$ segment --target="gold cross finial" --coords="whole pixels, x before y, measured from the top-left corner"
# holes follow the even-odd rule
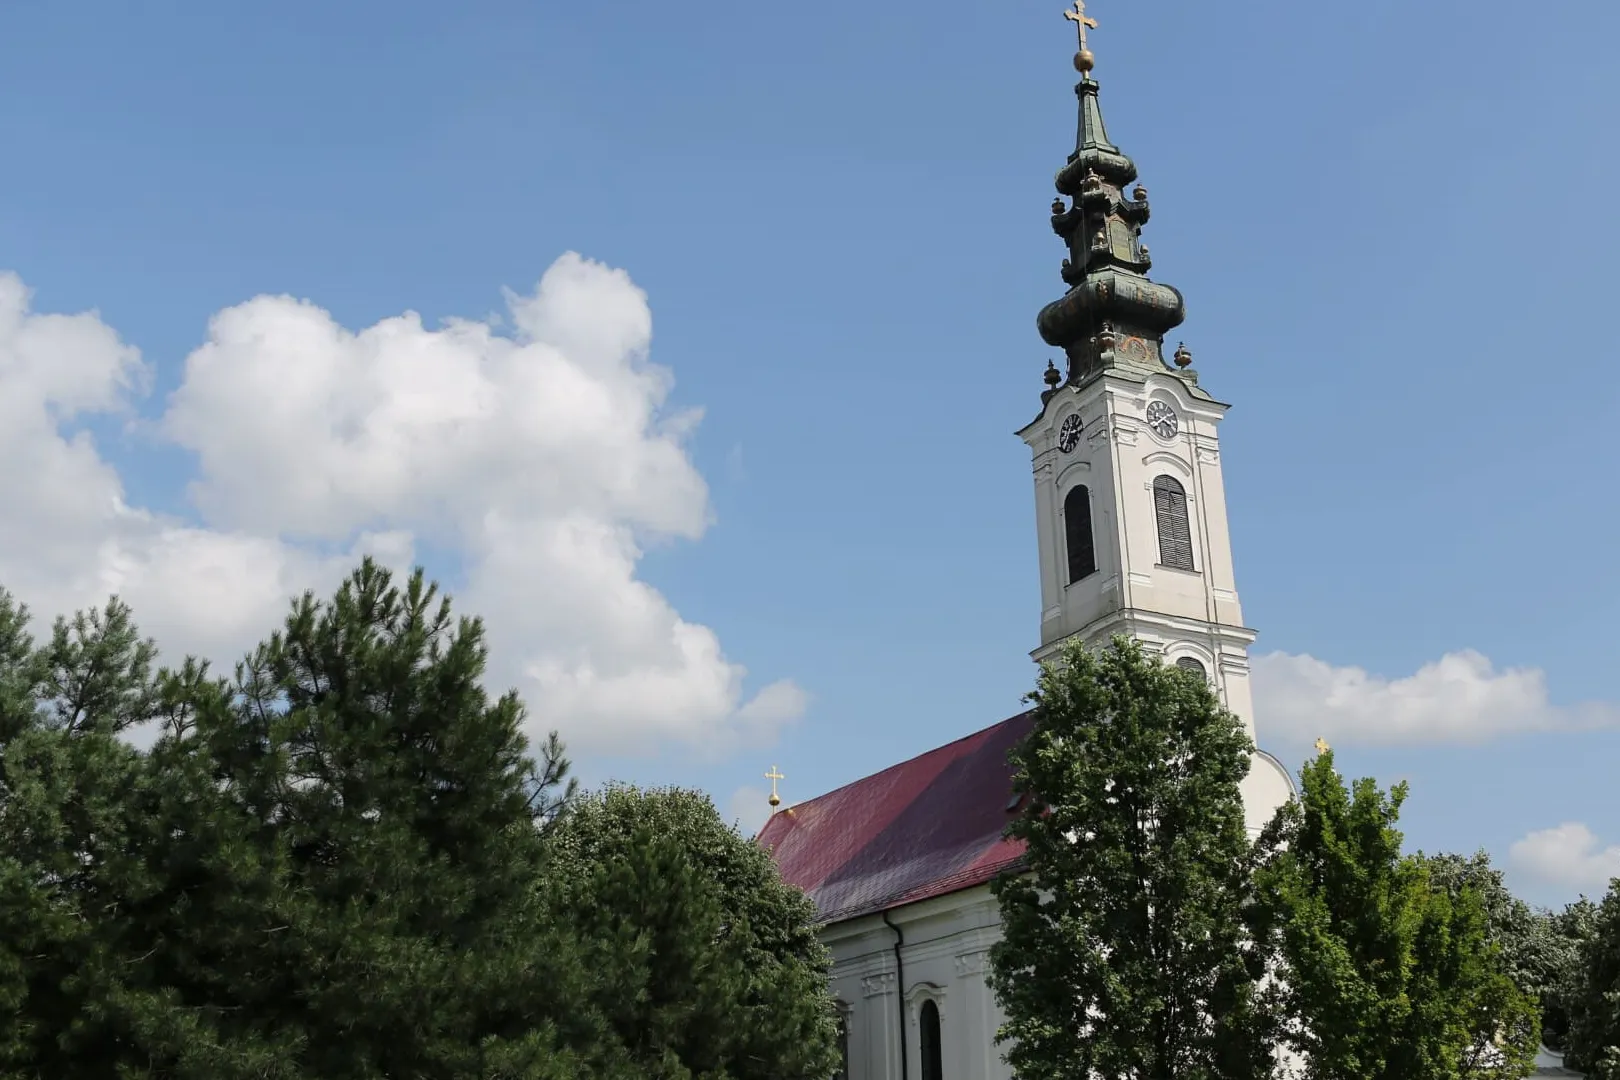
[[[1324,739],[1319,737],[1314,744],[1318,755],[1325,754],[1331,749],[1328,743]]]
[[[779,806],[781,802],[777,789],[777,782],[786,778],[779,771],[778,767],[774,765],[763,777],[771,781],[771,793],[769,797],[769,804],[773,809]]]
[[[1088,47],[1087,29],[1097,29],[1098,25],[1096,20],[1086,14],[1085,0],[1074,0],[1074,8],[1064,12],[1064,17],[1076,24],[1078,34],[1079,50],[1075,58],[1075,67],[1083,73],[1089,72],[1094,65],[1094,58]]]

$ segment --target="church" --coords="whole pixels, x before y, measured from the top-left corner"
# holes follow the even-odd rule
[[[1066,15],[1079,30],[1077,147],[1057,174],[1050,226],[1068,248],[1061,270],[1066,292],[1039,312],[1036,326],[1045,343],[1064,352],[1063,368],[1049,362],[1037,414],[1018,433],[1031,449],[1041,607],[1036,661],[1051,657],[1069,638],[1097,644],[1123,632],[1170,663],[1201,673],[1255,737],[1248,651],[1257,636],[1244,622],[1234,580],[1218,430],[1228,407],[1203,386],[1185,345],[1166,356],[1165,336],[1184,320],[1184,300],[1177,288],[1149,278],[1151,259],[1142,235],[1151,210],[1135,164],[1107,135],[1086,30],[1096,25],[1078,0]],[[833,961],[832,986],[840,1011],[844,1080],[1003,1080],[1011,1075],[993,1038],[1003,1019],[986,979],[988,951],[1000,933],[990,881],[1019,864],[1020,850],[1002,834],[1017,808],[1007,753],[1030,729],[1025,713],[774,815],[758,836],[786,879],[814,900]],[[1275,757],[1256,751],[1243,791],[1249,828],[1256,833],[1294,792],[1290,773]]]

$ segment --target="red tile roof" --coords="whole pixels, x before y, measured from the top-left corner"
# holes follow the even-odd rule
[[[805,890],[815,902],[822,922],[839,921],[966,889],[987,882],[1020,859],[1023,846],[1001,836],[1011,818],[1012,770],[1006,755],[1030,731],[1031,717],[1027,712],[773,816],[756,840],[772,854],[784,880]]]

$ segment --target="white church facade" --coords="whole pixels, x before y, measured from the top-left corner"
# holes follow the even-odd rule
[[[1080,125],[1076,149],[1057,176],[1051,224],[1069,250],[1062,269],[1067,292],[1039,313],[1043,340],[1064,352],[1063,368],[1049,364],[1038,415],[1019,432],[1032,454],[1041,603],[1038,661],[1072,638],[1096,644],[1124,632],[1169,661],[1200,672],[1255,737],[1248,653],[1256,634],[1244,624],[1233,567],[1218,433],[1227,408],[1201,386],[1184,346],[1166,358],[1163,336],[1185,317],[1181,293],[1149,278],[1150,255],[1140,236],[1150,211],[1133,162],[1107,139],[1085,39],[1084,5],[1077,3]],[[1003,1018],[987,982],[988,951],[999,937],[999,916],[988,882],[1018,864],[1019,850],[1001,835],[1016,809],[1006,752],[1029,730],[1026,713],[775,815],[759,835],[788,881],[805,889],[817,904],[834,962],[831,981],[842,1012],[846,1080],[1001,1080],[1012,1075],[994,1038]],[[1294,790],[1289,773],[1274,757],[1257,751],[1243,790],[1249,827],[1257,832]]]

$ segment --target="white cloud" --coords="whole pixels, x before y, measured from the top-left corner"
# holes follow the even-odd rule
[[[1549,829],[1532,832],[1512,844],[1509,850],[1509,863],[1512,868],[1541,884],[1598,896],[1607,891],[1609,882],[1620,875],[1620,845],[1602,846],[1601,842],[1585,824],[1570,822]]]
[[[0,493],[9,512],[0,525],[0,579],[44,616],[99,602],[116,590],[170,654],[191,650],[226,663],[277,623],[290,597],[310,587],[324,593],[367,551],[394,568],[409,567],[418,538],[459,556],[461,609],[484,615],[492,636],[491,683],[524,693],[536,731],[559,726],[574,748],[650,752],[669,742],[713,748],[768,737],[803,711],[804,693],[785,680],[745,697],[745,669],[726,657],[713,630],[686,621],[635,572],[644,544],[701,537],[711,520],[708,492],[684,445],[700,414],[667,409],[672,373],[647,361],[652,319],[644,295],[625,274],[568,254],[552,265],[531,295],[508,294],[509,334],[489,322],[458,320],[430,330],[411,312],[352,333],[311,302],[264,295],[215,314],[154,431],[195,454],[198,470],[188,490],[199,520],[182,523],[126,504],[119,474],[71,423],[90,414],[129,412],[151,377],[147,364],[93,313],[65,316],[32,313],[21,280],[0,275]]]
[[[1550,702],[1544,672],[1535,668],[1495,668],[1489,659],[1473,650],[1450,653],[1407,676],[1389,679],[1356,667],[1338,667],[1310,656],[1270,653],[1253,660],[1256,725],[1263,741],[1308,742],[1318,737],[1347,744],[1402,744],[1476,742],[1519,733],[1562,730],[1585,730],[1620,725],[1620,704],[1595,702],[1564,706]]]

